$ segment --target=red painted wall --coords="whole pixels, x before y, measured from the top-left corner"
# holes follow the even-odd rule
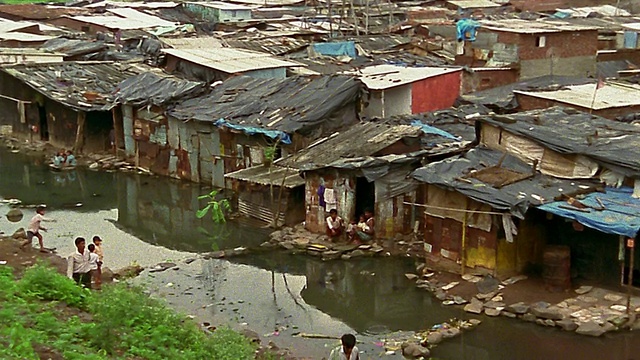
[[[411,109],[413,114],[449,108],[453,106],[460,93],[461,81],[461,76],[462,70],[430,78],[413,83],[412,88],[412,101]]]

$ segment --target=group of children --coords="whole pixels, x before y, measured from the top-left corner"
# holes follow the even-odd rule
[[[67,275],[79,284],[87,288],[92,288],[92,279],[96,289],[100,289],[101,285],[101,269],[103,262],[104,254],[102,248],[102,239],[98,236],[93,236],[93,243],[86,246],[85,238],[79,237],[75,239],[76,251],[67,258]],[[29,223],[27,234],[27,240],[20,246],[24,248],[26,245],[30,245],[34,237],[38,238],[39,246],[41,252],[48,252],[44,247],[41,231],[47,232],[46,228],[42,226],[42,222],[54,222],[55,220],[44,217],[46,209],[44,205],[36,207],[36,213],[32,218]]]
[[[74,167],[77,165],[77,161],[71,150],[62,149],[54,155],[52,162],[54,166],[59,167]]]
[[[102,247],[102,239],[98,236],[93,236],[93,243],[86,246],[86,240],[81,237],[75,238],[76,251],[67,257],[67,276],[72,279],[78,284],[89,289],[101,289],[101,283],[102,267],[104,255]]]
[[[369,241],[373,239],[374,231],[374,222],[373,213],[367,209],[359,218],[357,222],[354,218],[347,227],[346,231],[349,241],[359,243]],[[344,225],[341,217],[339,217],[336,209],[331,209],[326,220],[327,228],[327,235],[333,239],[342,235]]]

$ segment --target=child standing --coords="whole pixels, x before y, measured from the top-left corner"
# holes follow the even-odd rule
[[[102,239],[98,236],[94,236],[93,239],[93,245],[95,245],[95,252],[98,256],[99,263],[98,263],[96,282],[96,287],[99,289],[101,286],[101,267],[103,263],[103,258],[104,256],[102,246]]]
[[[33,237],[37,237],[39,242],[40,252],[48,253],[48,251],[44,249],[43,242],[43,238],[40,231],[46,232],[48,230],[42,226],[41,222],[51,222],[55,221],[44,217],[45,211],[45,206],[41,206],[36,207],[36,213],[30,221],[27,231],[27,241],[24,245],[31,243]]]
[[[100,285],[101,281],[99,279],[99,270],[101,266],[101,262],[99,258],[98,254],[95,253],[96,247],[93,243],[88,245],[89,255],[89,260],[90,276],[93,280],[96,286],[95,289],[100,289]]]

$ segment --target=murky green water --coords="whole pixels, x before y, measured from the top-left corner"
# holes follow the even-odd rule
[[[292,335],[300,332],[338,336],[345,332],[355,332],[363,343],[359,345],[365,352],[362,358],[401,358],[398,354],[387,356],[376,344],[380,339],[396,337],[398,331],[410,332],[426,328],[454,317],[469,318],[462,310],[442,306],[426,292],[418,290],[403,275],[413,269],[413,262],[400,259],[365,259],[347,262],[323,262],[316,259],[273,252],[226,260],[199,260],[188,265],[182,261],[195,253],[240,246],[256,246],[267,238],[268,229],[232,222],[220,227],[194,217],[198,206],[197,196],[208,191],[195,185],[166,179],[128,174],[85,171],[54,173],[34,159],[0,150],[0,198],[17,198],[28,204],[47,203],[51,217],[58,220],[45,235],[45,243],[63,255],[72,251],[72,241],[75,236],[89,237],[98,234],[105,238],[106,263],[115,269],[135,261],[146,266],[167,260],[179,262],[180,270],[152,274],[144,273],[138,281],[147,284],[174,306],[202,321],[229,324],[234,327],[247,326],[280,345],[292,348],[296,354],[317,358],[327,355],[337,341],[299,338]],[[434,355],[443,359],[615,359],[625,360],[640,358],[640,333],[609,334],[596,340],[503,318],[479,317],[484,321],[478,329],[446,342],[435,349]],[[27,209],[25,218],[18,224],[8,223],[4,215],[0,221],[0,231],[11,232],[20,226],[26,226],[31,213]],[[0,205],[0,215],[9,208]]]

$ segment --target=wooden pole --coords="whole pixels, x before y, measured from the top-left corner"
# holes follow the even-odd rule
[[[461,249],[461,275],[465,275],[466,259],[466,244],[467,228],[468,214],[466,211],[464,213],[462,226]],[[465,201],[465,211],[468,208],[468,198],[466,198]]]
[[[601,82],[600,78],[599,78],[596,84],[593,95],[589,111],[589,115],[593,113],[593,109],[595,102],[597,94],[597,92],[600,87]]]
[[[627,314],[630,315],[631,313],[630,305],[631,299],[631,290],[633,282],[634,260],[635,239],[628,239],[628,244],[630,248],[630,263],[628,275],[627,296],[627,305],[626,303],[627,310]]]
[[[77,116],[77,129],[75,142],[74,147],[74,152],[81,155],[84,144],[84,130],[85,126],[86,114],[84,111],[78,111]]]
[[[120,134],[124,134],[123,127],[122,107],[121,106],[112,109],[112,113],[114,130],[114,141],[115,147],[114,154],[117,158],[118,150],[121,146],[120,141]]]
[[[624,275],[625,269],[624,271],[625,259],[625,247],[624,240],[625,240],[624,236],[620,235],[619,238],[619,251],[618,258],[620,265],[620,285],[624,285]]]

